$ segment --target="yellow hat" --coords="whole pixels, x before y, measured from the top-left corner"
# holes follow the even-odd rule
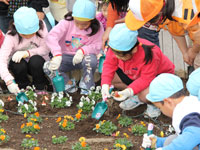
[[[129,2],[129,6],[130,10],[127,14],[125,18],[125,22],[127,27],[131,30],[136,30],[140,28],[147,22],[153,18],[160,12],[163,7],[163,0],[130,0]]]

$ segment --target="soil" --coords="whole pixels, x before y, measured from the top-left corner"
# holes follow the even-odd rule
[[[102,134],[93,131],[94,125],[100,121],[93,119],[90,116],[82,121],[75,123],[75,129],[70,131],[64,131],[60,130],[56,122],[57,118],[57,115],[62,115],[60,116],[69,115],[75,116],[77,112],[78,108],[75,106],[79,103],[81,95],[80,96],[78,91],[77,93],[72,95],[73,99],[73,104],[70,108],[60,109],[51,108],[47,101],[47,106],[41,106],[41,95],[37,101],[37,105],[38,111],[43,118],[43,120],[40,125],[41,129],[38,134],[31,134],[32,138],[38,139],[41,150],[70,150],[73,143],[77,142],[80,137],[85,137],[91,148],[91,150],[102,150],[107,147],[109,150],[113,149],[114,139],[117,137],[110,136],[106,136]],[[134,146],[132,149],[139,150],[142,142],[142,136],[134,136],[129,130],[128,132],[128,127],[120,127],[116,119],[117,115],[122,113],[132,117],[134,122],[135,123],[140,124],[140,121],[144,121],[147,125],[150,121],[155,124],[154,134],[159,135],[161,130],[166,130],[166,124],[170,124],[171,119],[162,115],[158,119],[154,120],[144,118],[142,114],[146,109],[146,105],[141,105],[137,108],[133,110],[124,112],[118,107],[118,103],[112,101],[114,100],[109,100],[109,107],[107,111],[100,120],[111,120],[114,124],[118,126],[118,130],[121,133],[126,133],[130,136],[130,140],[133,142]],[[8,121],[0,123],[0,124],[6,131],[10,138],[9,142],[2,145],[0,145],[0,149],[9,148],[17,150],[23,149],[20,146],[22,141],[25,137],[25,134],[21,133],[21,129],[20,128],[21,124],[26,122],[28,120],[22,115],[12,113],[17,111],[17,102],[14,96],[12,96],[13,100],[8,103],[8,95],[2,94],[0,97],[5,103],[4,109],[8,111],[4,111],[9,117]],[[53,135],[60,136],[68,136],[68,141],[62,144],[53,145],[51,139]]]

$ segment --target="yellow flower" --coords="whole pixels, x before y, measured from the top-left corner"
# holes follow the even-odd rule
[[[0,130],[1,131],[4,133],[7,132],[3,129]]]
[[[4,113],[4,109],[0,109],[1,114],[3,111]]]
[[[119,114],[116,119],[118,120],[120,118],[121,114]]]
[[[27,116],[26,112],[25,114],[24,112],[24,118],[28,117]]]
[[[109,150],[106,148],[104,148],[104,150]]]
[[[96,129],[99,129],[100,127],[100,125],[98,124],[96,124]]]
[[[32,126],[34,124],[31,122],[26,123],[27,126]]]
[[[121,131],[117,131],[116,134],[116,136],[119,136],[120,132]]]
[[[28,138],[32,138],[30,137],[32,136],[27,134],[26,137]]]
[[[40,116],[39,112],[34,113],[35,116],[39,117]]]
[[[38,124],[36,124],[35,123],[34,128],[39,130],[40,128]]]
[[[117,147],[121,147],[122,146],[118,143],[114,145]]]
[[[164,137],[164,132],[162,130],[160,133],[161,138],[162,137]]]
[[[58,117],[57,122],[56,120],[57,123],[61,121],[61,117]]]
[[[5,135],[1,135],[0,138],[0,140],[3,140],[1,141],[5,140]]]
[[[40,150],[40,147],[34,147],[34,150]]]
[[[121,148],[124,150],[126,150],[126,146],[125,145],[121,145]]]
[[[36,122],[37,120],[38,119],[32,118],[31,119],[32,121]]]
[[[77,119],[80,119],[81,117],[81,113],[77,113],[76,116]]]
[[[127,133],[123,133],[123,135],[127,138],[129,138],[129,135]]]
[[[56,135],[53,135],[52,138],[56,138]]]
[[[80,137],[79,140],[81,142],[85,142],[86,138],[85,140],[85,137]]]
[[[82,111],[82,109],[80,109],[79,108],[78,113],[81,113]]]
[[[84,147],[86,147],[86,143],[87,144],[84,140],[82,143],[81,141],[81,146]]]
[[[21,129],[24,128],[25,124],[22,124],[21,127]]]

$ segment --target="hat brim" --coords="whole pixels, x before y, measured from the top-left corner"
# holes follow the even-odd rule
[[[132,12],[131,11],[130,9],[127,14],[126,13],[125,22],[127,27],[131,30],[137,30],[143,26],[147,21],[141,21],[135,18]]]

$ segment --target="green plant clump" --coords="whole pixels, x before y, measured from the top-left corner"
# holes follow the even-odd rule
[[[121,126],[126,127],[132,124],[133,122],[132,118],[131,118],[127,116],[121,116],[120,118],[119,116],[118,122]]]
[[[123,149],[123,144],[126,148],[126,150],[131,150],[132,146],[133,148],[133,143],[126,138],[118,138],[120,139],[116,139],[114,144],[114,148],[117,150],[119,150]]]
[[[39,146],[38,141],[39,140],[33,139],[35,138],[29,139],[26,138],[22,140],[21,147],[23,147],[25,149],[29,149],[34,147],[38,147]]]
[[[52,143],[55,144],[60,144],[64,143],[68,140],[67,136],[58,136],[60,137],[53,136],[52,139]]]
[[[141,136],[145,133],[147,133],[147,130],[145,126],[141,125],[133,125],[131,128],[131,132],[136,136]]]

